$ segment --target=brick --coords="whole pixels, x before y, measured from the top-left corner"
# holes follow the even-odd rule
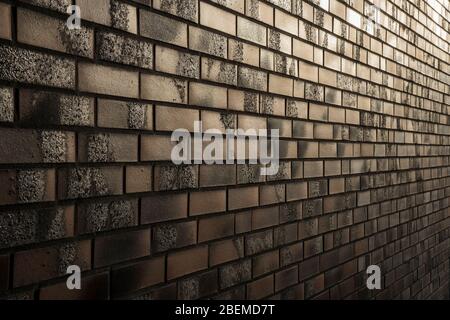
[[[13,122],[14,120],[14,99],[13,92],[12,88],[0,87],[0,122]]]
[[[192,277],[179,281],[178,288],[178,299],[184,300],[188,300],[197,299],[210,295],[216,292],[218,285],[217,281],[218,277],[217,274],[217,270],[213,269]]]
[[[58,169],[58,194],[61,199],[87,198],[96,196],[115,195],[123,194],[123,167],[90,167],[82,166],[84,167]]]
[[[97,122],[99,127],[123,129],[130,129],[153,130],[153,109],[152,105],[132,102],[127,102],[105,99],[97,99]]]
[[[146,256],[150,254],[150,230],[139,230],[137,231],[129,231],[125,233],[105,236],[96,238],[94,250],[94,265],[96,268]]]
[[[153,69],[153,47],[151,43],[146,41],[139,41],[135,39],[118,35],[110,32],[99,32],[96,36],[96,44],[98,57],[103,60],[122,64],[135,66],[148,69]]]
[[[197,240],[197,221],[190,221],[181,223],[159,225],[153,228],[152,233],[152,241],[153,251],[156,252],[166,251],[170,249],[179,248],[191,245],[196,244]]]
[[[81,277],[81,290],[69,290],[65,281],[43,287],[39,291],[39,299],[42,300],[107,300],[109,292],[108,285],[108,279],[109,277],[107,272],[100,273]]]
[[[36,202],[55,201],[55,169],[24,169],[22,170],[1,170],[0,173],[1,184],[0,200],[0,204],[31,203]]]
[[[136,198],[131,200],[100,201],[83,203],[78,206],[77,211],[77,216],[78,220],[77,225],[77,230],[79,234],[99,232],[112,230],[136,226],[138,223],[138,202]]]
[[[194,105],[208,107],[212,108],[216,108],[227,109],[227,92],[226,88],[198,83],[192,83],[192,81],[189,85],[189,102]]]
[[[224,263],[239,259],[244,257],[244,245],[243,238],[237,238],[233,239],[225,240],[212,243],[209,248],[209,262],[211,266],[213,266]]]
[[[177,145],[177,143],[171,141],[170,136],[154,135],[142,135],[141,140],[141,149],[140,153],[141,161],[171,160],[171,154],[173,147]]]
[[[7,211],[0,213],[0,222],[3,227],[1,232],[2,236],[0,243],[0,248],[9,248],[18,246],[28,244],[70,237],[74,235],[74,207],[59,207],[57,208],[49,208],[22,210],[17,210]]]
[[[279,254],[278,250],[274,250],[276,251],[273,251],[256,256],[252,259],[253,263],[252,262],[253,270],[253,277],[258,277],[265,274],[272,272],[277,269],[279,268]]]
[[[86,63],[79,63],[78,70],[78,86],[81,91],[91,92],[100,94],[121,96],[138,98],[138,85],[139,81],[137,72],[128,71],[117,68]]]
[[[257,0],[248,0],[250,1],[246,1],[246,15],[247,15],[260,21],[270,25],[273,25],[274,21],[274,12],[273,14],[274,8],[269,5],[261,1]]]
[[[263,278],[254,281],[247,284],[247,299],[254,300],[263,298],[268,296],[274,292],[274,286],[273,275],[270,275]]]
[[[269,92],[288,96],[293,96],[293,80],[291,79],[276,75],[270,73],[269,78]]]
[[[238,67],[238,85],[245,88],[253,89],[261,91],[267,91],[267,73],[245,67]]]
[[[195,78],[199,79],[200,75],[200,57],[196,55],[185,52],[172,49],[156,45],[155,48],[155,70],[163,72],[173,74],[186,77]]]
[[[251,273],[252,269],[251,264],[251,259],[247,259],[232,263],[224,266],[219,269],[219,282],[221,288],[226,288],[242,283],[249,281],[251,278]]]
[[[149,259],[136,263],[112,270],[111,278],[112,287],[111,289],[113,297],[123,295],[132,292],[160,283],[164,282],[165,270],[165,264],[164,257],[159,257],[155,258]]]
[[[209,187],[229,185],[234,185],[236,181],[236,169],[235,165],[202,165],[200,168],[200,185],[203,187]]]
[[[140,33],[142,36],[183,47],[187,47],[187,26],[186,24],[169,18],[149,11],[144,10],[140,10]]]
[[[0,79],[8,81],[13,81],[41,85],[63,88],[75,88],[75,64],[73,60],[53,55],[40,53],[35,51],[3,45],[0,45],[0,64],[4,66],[0,72]]]
[[[167,260],[167,279],[170,280],[198,271],[202,270],[207,268],[208,264],[208,248],[205,246],[201,246],[195,248],[177,252],[168,255]]]
[[[220,216],[201,219],[199,222],[198,238],[199,242],[209,241],[214,239],[223,238],[234,234],[234,215],[224,215]]]
[[[163,11],[194,22],[198,21],[198,0],[174,0],[176,1],[168,0],[153,0],[153,8]]]
[[[162,101],[185,104],[187,101],[187,81],[182,80],[173,78],[166,77],[155,75],[141,74],[141,97],[148,100],[153,100]]]
[[[227,38],[221,35],[209,31],[194,27],[190,26],[189,29],[189,49],[209,54],[223,58],[227,58]]]
[[[207,80],[230,85],[237,85],[237,67],[236,65],[208,58],[202,57],[202,68],[201,66],[202,71],[201,78]]]
[[[245,237],[246,244],[245,249],[246,255],[251,255],[255,254],[271,249],[273,246],[273,233],[270,229],[266,231],[262,231],[255,233],[249,235]]]
[[[204,2],[200,2],[200,24],[210,28],[219,30],[219,31],[233,35],[236,35],[236,16],[233,14],[208,4]]]
[[[21,89],[19,96],[19,107],[20,121],[25,124],[52,125],[77,126],[94,126],[94,99],[89,97],[61,94],[48,91],[40,91],[25,89]]]
[[[226,194],[224,190],[215,190],[213,191],[191,192],[189,198],[190,196],[189,205],[189,211],[190,215],[200,215],[210,213],[225,211],[226,209]],[[204,199],[208,199],[207,201]]]
[[[211,1],[223,6],[232,10],[243,14],[244,12],[244,1],[238,0],[224,0],[226,1],[220,0],[211,0]]]
[[[69,0],[60,0],[56,1],[44,0],[24,0],[24,2],[30,3],[30,4],[49,9],[65,13],[67,8],[71,3]]]
[[[78,265],[82,271],[90,269],[91,263],[91,244],[90,239],[78,242],[71,242],[42,248],[38,248],[17,252],[14,256],[14,273],[13,286],[18,287],[57,277],[66,274],[67,267],[70,265]]]
[[[298,19],[293,16],[283,12],[281,10],[275,9],[275,27],[294,35],[298,36]]]
[[[267,41],[266,28],[261,25],[244,18],[238,16],[237,23],[237,35],[238,37],[255,43],[261,45],[265,46]]]
[[[94,37],[92,29],[82,28],[75,32],[68,29],[66,25],[66,21],[53,18],[25,9],[19,8],[17,12],[18,27],[17,32],[18,41],[30,45],[43,47],[58,51],[93,58]]]
[[[240,209],[255,206],[257,206],[259,201],[258,196],[258,187],[247,187],[245,188],[239,188],[229,189],[228,202],[228,208],[231,210]]]
[[[176,108],[161,106],[155,106],[156,126],[156,130],[163,131],[173,131],[177,129],[185,129],[191,132],[195,131],[194,130],[194,122],[199,120],[199,112],[196,110],[181,108]]]
[[[233,39],[229,39],[228,46],[228,55],[229,59],[239,62],[257,67],[259,66],[259,48],[250,44],[239,41]]]
[[[130,162],[137,161],[138,154],[138,141],[137,136],[132,135],[112,134],[106,134],[101,133],[97,134],[80,134],[78,137],[78,156],[80,161],[85,162]]]
[[[156,191],[175,190],[185,189],[190,188],[194,188],[198,187],[198,166],[180,165],[182,166],[170,165],[159,165],[155,166],[154,173],[154,187]]]
[[[0,38],[11,40],[12,35],[11,26],[11,6],[3,3],[1,3],[0,6],[0,34]]]
[[[167,221],[187,217],[187,194],[176,194],[174,195],[161,195],[150,197],[142,198],[141,203],[141,223],[145,224],[150,223]]]
[[[150,166],[131,165],[126,167],[126,193],[132,193],[147,192],[152,190],[152,167]]]

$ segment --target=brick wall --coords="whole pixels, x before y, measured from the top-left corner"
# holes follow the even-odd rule
[[[449,298],[450,95],[449,60],[450,9],[448,1],[390,0],[345,0],[212,0],[73,0],[0,0],[0,297],[12,299],[103,298],[171,299],[226,298],[244,299]],[[281,166],[277,176],[260,176],[258,165],[172,165],[170,133],[179,127],[192,131],[195,120],[202,120],[205,128],[279,129]],[[82,269],[82,291],[66,290],[66,267],[75,264]],[[66,7],[73,3],[81,6],[82,29],[70,31],[66,26]],[[366,289],[366,267],[375,264],[382,268],[382,290]]]

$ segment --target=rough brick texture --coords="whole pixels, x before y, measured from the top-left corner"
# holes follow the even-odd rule
[[[340,0],[28,0],[16,1],[0,0],[0,298],[27,299],[400,299],[449,299],[450,239],[450,9],[448,1]],[[280,171],[274,176],[260,176],[261,165],[239,164],[215,165],[198,164],[176,166],[171,163],[171,132],[180,127],[192,132],[195,121],[202,120],[204,129],[280,129]],[[73,263],[82,269],[82,291],[67,291],[65,271]],[[82,29],[68,30],[66,8],[73,3],[81,7]],[[382,290],[369,290],[366,285],[368,265],[380,265]]]

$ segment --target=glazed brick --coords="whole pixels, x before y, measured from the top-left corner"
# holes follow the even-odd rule
[[[99,32],[96,36],[96,44],[98,57],[103,60],[129,65],[135,66],[148,69],[152,69],[153,65],[153,47],[151,43],[146,41],[139,41],[132,38],[121,36],[113,33],[105,32]]]
[[[22,170],[0,170],[0,178],[2,182],[0,202],[2,204],[29,203],[50,201],[54,201],[56,197],[55,186],[55,169],[26,169]]]
[[[18,41],[27,44],[46,48],[58,51],[92,58],[94,49],[94,37],[93,30],[88,28],[82,28],[74,32],[69,30],[66,26],[66,21],[54,18],[25,9],[19,8],[17,11],[17,18],[18,22],[17,37]]]
[[[0,241],[0,248],[9,248],[22,245],[70,237],[74,235],[74,206],[69,207],[47,208],[31,210],[19,210],[7,211],[0,213],[0,220],[2,227],[2,238]]]
[[[167,279],[169,280],[180,277],[184,275],[196,272],[208,268],[208,248],[205,246],[198,246],[198,247],[181,251],[174,253],[169,254],[167,258]]]
[[[275,291],[277,292],[284,289],[285,288],[295,284],[298,282],[298,266],[294,266],[276,273],[275,276]]]
[[[140,34],[145,37],[169,43],[183,47],[187,47],[187,26],[186,24],[152,12],[144,10],[140,10]]]
[[[78,160],[82,162],[130,162],[137,161],[138,155],[138,141],[137,136],[133,135],[113,134],[95,133],[83,134],[78,135]]]
[[[3,45],[0,45],[0,64],[4,66],[0,72],[0,79],[8,81],[20,82],[47,86],[72,89],[75,88],[75,64],[73,60],[49,54],[46,54],[35,51]]]
[[[123,96],[124,97],[137,98],[139,94],[139,76],[137,72],[129,71],[113,67],[99,65],[83,62],[78,64],[78,86],[81,91],[89,92],[107,95]]]
[[[66,274],[67,267],[74,264],[79,266],[81,270],[89,270],[91,267],[91,240],[85,240],[78,242],[70,242],[53,246],[22,251],[17,252],[14,256],[14,273],[13,286],[18,287],[61,276]]]
[[[93,261],[95,268],[100,267],[149,255],[150,253],[150,230],[139,230],[137,231],[131,231],[119,234],[99,237],[95,240],[94,255],[94,261]]]
[[[200,120],[199,111],[190,109],[182,108],[176,108],[161,106],[155,106],[155,120],[156,124],[155,129],[161,131],[173,131],[177,129],[182,128],[192,132],[194,131],[194,122]]]
[[[85,275],[81,277],[81,290],[68,290],[67,287],[66,281],[44,287],[39,290],[39,299],[42,300],[107,300],[109,297],[109,291],[108,282],[109,277],[107,272],[90,275]]]
[[[112,286],[111,291],[113,297],[128,294],[135,291],[161,283],[164,281],[165,271],[165,264],[164,257],[157,257],[112,270],[111,279]]]
[[[228,198],[228,207],[230,210],[239,209],[250,207],[257,206],[259,201],[258,192],[258,187],[247,187],[245,188],[239,188],[229,189]]]
[[[20,121],[26,124],[51,125],[78,126],[94,126],[94,99],[89,97],[61,94],[53,92],[22,89],[19,95],[19,107]]]
[[[97,123],[99,127],[125,129],[153,130],[153,106],[149,104],[132,102],[127,102],[105,99],[97,99]]]
[[[0,38],[11,40],[12,33],[11,24],[11,6],[7,4],[1,3],[0,6],[0,22],[1,20],[0,27]]]
[[[170,136],[156,135],[142,135],[141,137],[140,161],[150,161],[167,160],[167,161],[171,159],[171,154],[172,150],[176,143],[171,141]]]

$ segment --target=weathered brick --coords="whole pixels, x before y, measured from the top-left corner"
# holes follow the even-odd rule
[[[267,73],[253,69],[245,67],[238,67],[238,85],[243,87],[263,91],[267,91]]]
[[[206,53],[223,58],[227,58],[227,38],[221,35],[205,30],[195,27],[189,26],[189,48],[193,50],[202,52]]]
[[[53,55],[40,53],[35,51],[3,45],[0,45],[0,63],[3,67],[0,71],[0,79],[8,81],[13,81],[64,88],[75,88],[75,64],[73,60]]]
[[[18,41],[24,43],[35,46],[43,47],[54,50],[92,58],[93,57],[94,37],[93,30],[89,28],[84,28],[71,30],[67,28],[66,21],[54,18],[35,12],[25,9],[19,8],[17,12],[18,27],[17,34]]]
[[[97,108],[97,120],[98,126],[108,128],[131,129],[152,130],[153,126],[153,109],[152,105],[134,102],[127,102],[105,99],[98,99]]]
[[[20,90],[19,101],[20,121],[27,124],[50,125],[79,126],[94,126],[94,99],[87,97],[62,94],[46,91],[40,91],[25,89]]]
[[[205,246],[201,246],[194,248],[176,252],[177,253],[169,253],[167,260],[167,279],[169,280],[202,270],[207,268],[208,264],[208,248]]]
[[[144,10],[140,10],[140,34],[145,37],[184,47],[187,47],[187,26],[186,24],[169,18],[149,11]]]
[[[219,276],[220,286],[222,289],[226,288],[245,282],[249,281],[251,278],[251,269],[252,271],[251,263],[251,259],[246,259],[248,260],[243,260],[224,266],[219,269]]]
[[[71,265],[78,265],[82,271],[90,269],[91,263],[91,240],[85,240],[78,242],[69,242],[48,247],[32,249],[18,252],[14,255],[14,273],[13,286],[18,287],[57,277],[66,274],[67,267]]]
[[[237,85],[237,66],[229,63],[208,58],[202,58],[202,73],[201,78],[207,80],[230,85]]]
[[[13,92],[12,88],[0,87],[0,122],[13,122],[14,120],[14,99]]]
[[[267,41],[267,30],[264,26],[241,17],[238,17],[237,22],[237,36],[243,39],[265,46]]]
[[[153,65],[153,47],[151,43],[146,41],[141,41],[128,37],[121,36],[110,32],[99,32],[96,36],[98,57],[103,60],[129,65],[135,66],[148,69],[152,69]]]
[[[141,97],[145,99],[152,100],[180,103],[185,104],[187,101],[187,81],[183,80],[156,75],[141,74]]]
[[[156,252],[166,251],[170,249],[178,248],[195,244],[197,236],[197,225],[196,221],[191,221],[180,223],[159,225],[153,228],[152,233],[152,239],[153,251]]]
[[[158,195],[150,197],[145,197],[141,199],[141,223],[145,224],[150,223],[160,222],[184,218],[187,217],[187,211],[188,199],[187,194],[176,194],[172,195]]]
[[[99,201],[80,204],[77,209],[77,229],[79,234],[91,233],[119,229],[137,225],[138,215],[138,204],[137,200],[116,200],[114,201]]]
[[[192,277],[179,281],[178,286],[178,299],[185,300],[199,299],[205,296],[210,295],[216,292],[218,287],[217,278],[218,278],[216,269],[213,269]]]
[[[83,133],[78,136],[78,155],[79,161],[86,162],[130,162],[137,161],[138,153],[138,140],[136,135],[130,135],[103,133],[91,133],[87,134]]]
[[[236,16],[233,14],[208,4],[204,2],[200,2],[200,24],[232,35],[236,35]]]
[[[57,208],[48,208],[24,210],[17,210],[7,211],[0,213],[0,231],[1,237],[0,244],[0,248],[9,248],[22,245],[69,237],[73,236],[74,232],[74,207],[59,207]]]
[[[197,22],[198,18],[198,0],[153,0],[153,8],[172,14],[191,21]]]
[[[186,77],[196,78],[200,78],[200,57],[192,54],[164,47],[157,45],[155,48],[155,70],[163,72],[173,74]]]

